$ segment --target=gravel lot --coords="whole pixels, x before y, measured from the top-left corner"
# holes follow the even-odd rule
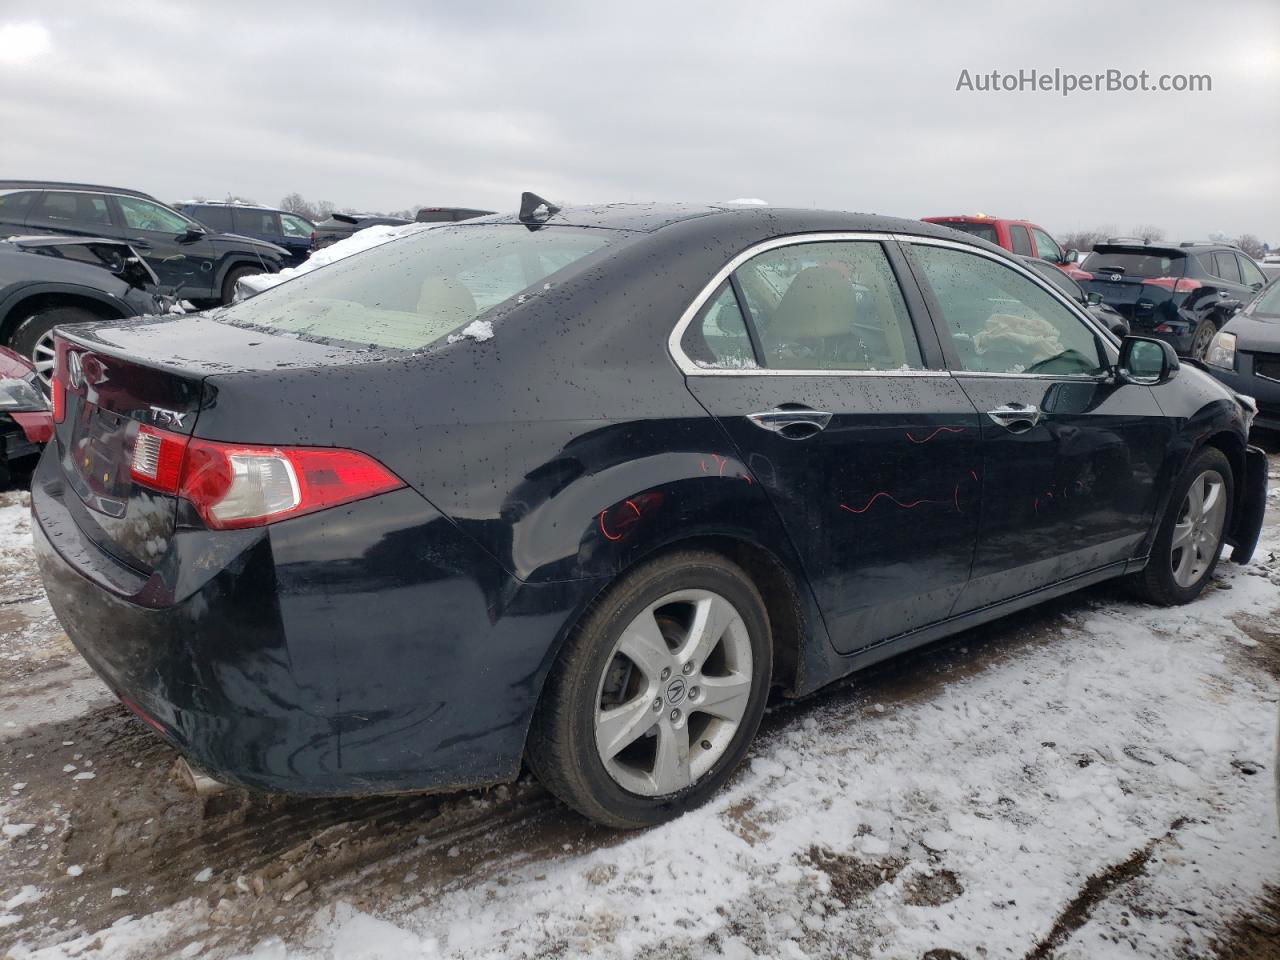
[[[75,652],[49,611],[31,560],[25,493],[0,493],[0,957],[447,957],[696,956],[954,958],[1280,957],[1280,858],[1273,765],[1280,680],[1280,498],[1272,495],[1263,545],[1250,568],[1224,564],[1206,597],[1186,608],[1161,610],[1131,602],[1116,585],[1090,589],[874,669],[806,701],[771,710],[751,759],[728,789],[708,806],[664,827],[626,836],[594,827],[554,802],[534,782],[456,796],[317,801],[227,793],[199,800],[173,774],[174,753],[112,699]],[[1272,487],[1280,489],[1280,456],[1272,455]]]

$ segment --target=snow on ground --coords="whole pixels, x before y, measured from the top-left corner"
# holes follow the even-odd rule
[[[0,839],[0,956],[23,958],[243,957],[258,960],[558,957],[671,957],[1075,958],[1212,956],[1233,918],[1256,916],[1265,885],[1280,886],[1280,854],[1273,780],[1280,666],[1280,520],[1273,506],[1263,545],[1250,568],[1225,564],[1205,598],[1172,611],[1137,604],[1105,585],[964,634],[948,644],[869,671],[817,697],[771,711],[749,762],[726,790],[700,811],[643,833],[618,834],[583,823],[529,783],[440,801],[409,798],[254,805],[237,800],[222,808],[151,799],[175,790],[163,772],[172,754],[118,709],[86,712],[83,725],[49,724],[49,758],[25,747],[0,762],[0,817],[16,828]],[[9,521],[22,522],[0,507],[0,545]],[[97,780],[71,780],[90,766]]]
[[[276,273],[253,274],[238,281],[256,294],[294,278],[352,255],[393,240],[435,227],[434,223],[412,223],[403,225],[375,225],[362,229],[343,239],[312,253],[304,262],[295,267],[288,267]]]

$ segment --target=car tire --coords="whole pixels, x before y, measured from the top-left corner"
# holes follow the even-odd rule
[[[1178,477],[1155,539],[1147,566],[1130,578],[1130,585],[1141,598],[1160,605],[1176,605],[1188,603],[1198,597],[1216,567],[1223,548],[1234,505],[1234,480],[1229,460],[1219,449],[1207,447],[1198,452]],[[1217,491],[1211,507],[1209,488],[1216,485]],[[1199,505],[1193,489],[1198,487]]]
[[[640,828],[668,820],[704,802],[721,787],[745,756],[764,712],[770,684],[772,645],[768,615],[758,590],[742,569],[715,553],[682,550],[653,559],[624,576],[589,608],[566,642],[549,675],[530,730],[525,757],[540,783],[571,807],[595,821],[616,828]],[[602,738],[612,734],[612,742],[601,747]]]
[[[1217,331],[1218,327],[1213,320],[1206,317],[1199,321],[1193,331],[1190,349],[1190,356],[1195,359],[1201,360],[1205,357],[1209,345]]]
[[[100,321],[103,317],[81,308],[72,306],[61,306],[46,309],[29,316],[19,323],[10,337],[8,347],[33,362],[42,384],[47,389],[52,375],[53,359],[51,331],[58,326]]]
[[[230,270],[224,279],[221,292],[221,305],[227,305],[232,303],[237,281],[244,277],[267,272],[270,272],[264,268],[249,266],[240,266]]]

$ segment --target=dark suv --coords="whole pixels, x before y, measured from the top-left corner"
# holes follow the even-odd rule
[[[177,206],[181,212],[220,233],[232,233],[268,242],[281,247],[288,252],[287,266],[296,266],[305,260],[310,252],[316,228],[313,222],[296,214],[274,208],[231,202],[190,201]]]
[[[1255,262],[1235,246],[1219,243],[1152,244],[1141,240],[1113,240],[1097,245],[1082,265],[1077,278],[1088,291],[1097,293],[1129,321],[1134,335],[1155,336],[1170,342],[1180,354],[1202,359],[1213,336],[1242,305],[1250,301],[1267,280]]]
[[[126,241],[145,258],[164,288],[200,307],[230,302],[237,278],[253,273],[276,272],[286,264],[287,252],[277,245],[245,237],[209,232],[205,227],[146,194],[128,189],[72,183],[25,181],[0,181],[0,237],[20,235],[53,235],[101,237]]]

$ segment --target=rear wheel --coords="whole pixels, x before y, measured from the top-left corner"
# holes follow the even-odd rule
[[[633,828],[661,822],[703,802],[722,785],[745,755],[763,714],[769,685],[772,656],[767,613],[758,591],[740,568],[715,554],[690,551],[662,557],[631,572],[588,612],[553,668],[533,722],[527,751],[531,768],[546,787],[585,816],[614,827]]]
[[[32,361],[42,385],[47,389],[52,377],[55,356],[52,331],[57,326],[99,321],[102,317],[84,309],[70,306],[48,308],[29,316],[19,324],[10,338],[9,345],[11,349]]]
[[[1206,318],[1199,321],[1193,332],[1190,354],[1194,359],[1204,359],[1209,345],[1217,331],[1217,327],[1211,319]]]
[[[1215,568],[1222,550],[1226,528],[1232,512],[1234,493],[1232,470],[1226,456],[1215,448],[1205,448],[1196,455],[1180,475],[1156,537],[1147,567],[1132,578],[1131,584],[1142,597],[1158,604],[1171,605],[1187,603],[1199,596]]]

